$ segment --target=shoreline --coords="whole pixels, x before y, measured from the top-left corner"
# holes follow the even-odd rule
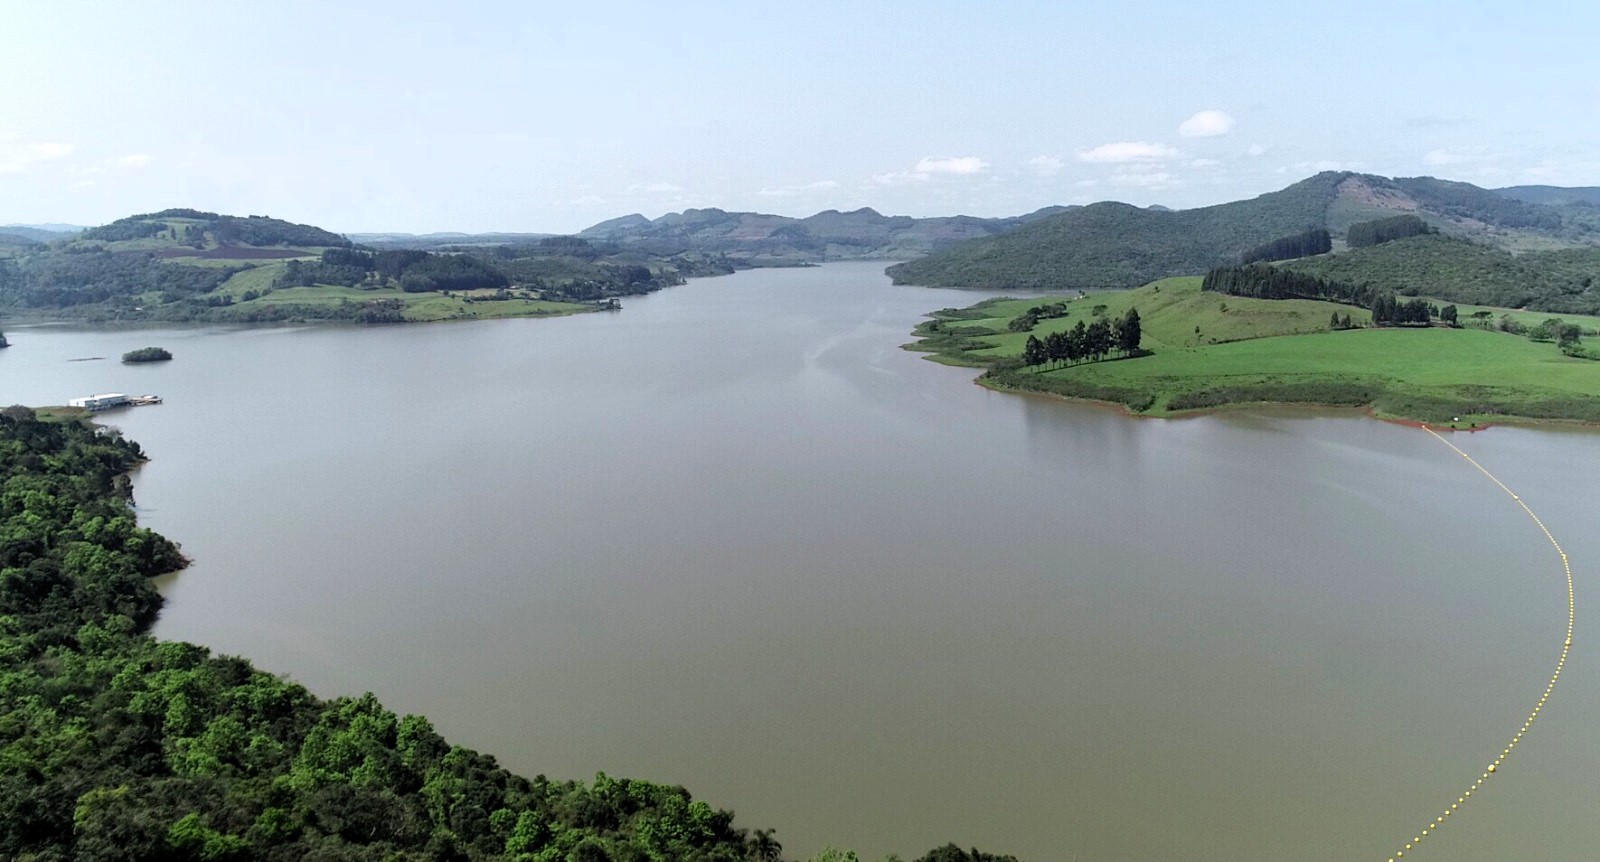
[[[1241,401],[1196,408],[1158,412],[1140,412],[1121,402],[1072,395],[1045,390],[1024,389],[997,383],[985,371],[972,379],[974,384],[994,392],[1027,397],[1037,397],[1115,411],[1126,417],[1139,420],[1181,420],[1201,418],[1227,412],[1247,412],[1263,408],[1356,413],[1377,421],[1410,427],[1474,433],[1501,426],[1528,428],[1562,428],[1600,433],[1600,423],[1583,420],[1496,414],[1465,414],[1460,421],[1433,421],[1395,415],[1382,415],[1375,404],[1355,405],[1308,401]],[[934,362],[938,354],[930,353],[923,358]],[[955,367],[970,368],[975,366],[940,363]]]

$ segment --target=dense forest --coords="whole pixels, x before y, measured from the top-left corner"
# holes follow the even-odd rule
[[[144,459],[139,446],[114,432],[73,421],[46,421],[26,407],[0,410],[0,753],[0,858],[41,862],[301,862],[446,860],[775,862],[783,850],[771,831],[735,829],[732,814],[695,800],[685,789],[600,775],[590,784],[513,776],[488,756],[447,743],[422,716],[395,716],[369,695],[322,700],[295,684],[194,644],[159,641],[147,634],[162,601],[148,579],[185,565],[177,545],[135,523],[127,472]],[[923,862],[1015,862],[949,845],[922,856]],[[855,855],[835,852],[829,858],[844,862]]]
[[[1301,233],[1279,238],[1248,250],[1240,256],[1240,263],[1244,264],[1285,260],[1328,253],[1332,250],[1332,238],[1327,228],[1311,228]]]
[[[1371,285],[1372,289],[1406,295],[1423,295],[1444,301],[1573,314],[1600,314],[1600,248],[1586,247],[1530,252],[1518,255],[1455,237],[1438,234],[1424,234],[1331,255],[1282,263],[1281,268],[1329,280]]]
[[[150,253],[113,252],[90,244],[32,255],[20,259],[0,261],[0,309],[9,306],[21,309],[69,309],[103,303],[124,304],[131,308],[148,295],[153,303],[174,303],[192,301],[205,306],[205,297],[242,268],[199,266],[165,262]]]
[[[1358,223],[1350,226],[1347,232],[1347,244],[1353,248],[1368,247],[1399,239],[1437,232],[1418,216],[1408,214]]]
[[[1362,306],[1370,305],[1374,292],[1367,286],[1331,280],[1261,264],[1250,264],[1242,266],[1219,267],[1208,272],[1202,283],[1201,290],[1232,295],[1264,299],[1306,299],[1323,300]]]

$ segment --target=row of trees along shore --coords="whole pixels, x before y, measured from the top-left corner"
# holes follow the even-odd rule
[[[1081,320],[1071,329],[1049,333],[1042,339],[1035,335],[1028,335],[1021,358],[1025,366],[1049,365],[1057,367],[1064,363],[1074,365],[1084,361],[1101,361],[1114,351],[1126,357],[1139,353],[1142,337],[1142,326],[1137,309],[1131,309],[1115,321],[1102,317],[1090,325]]]

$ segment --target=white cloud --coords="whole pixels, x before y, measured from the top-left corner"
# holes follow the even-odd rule
[[[35,163],[60,159],[70,155],[74,150],[74,145],[65,143],[45,142],[16,146],[9,143],[0,146],[0,173],[20,172]]]
[[[1136,172],[1122,171],[1113,175],[1108,179],[1112,184],[1120,186],[1153,189],[1169,188],[1181,184],[1173,175],[1164,171],[1146,172],[1140,171]]]
[[[1247,147],[1246,154],[1252,157],[1258,157],[1266,154],[1267,148],[1259,143],[1255,143]]]
[[[804,184],[763,188],[757,193],[763,196],[774,197],[784,197],[829,191],[838,187],[838,183],[833,180],[823,180]]]
[[[925,157],[919,160],[913,169],[916,174],[944,174],[969,175],[981,173],[988,169],[989,163],[976,156],[964,157]]]
[[[1237,122],[1229,115],[1219,110],[1200,110],[1178,126],[1179,134],[1184,137],[1210,137],[1229,134]]]
[[[869,178],[868,184],[872,186],[881,186],[896,185],[911,182],[925,182],[930,179],[930,175],[925,173],[918,173],[906,171],[897,171],[875,174]]]
[[[1222,165],[1219,160],[1207,158],[1198,158],[1193,160],[1189,163],[1190,167],[1204,169],[1216,167]]]
[[[656,182],[647,184],[629,186],[626,190],[630,193],[662,194],[680,192],[684,189],[672,183],[662,182]]]
[[[1033,169],[1036,174],[1047,177],[1053,176],[1061,171],[1064,166],[1063,160],[1055,156],[1041,155],[1029,160],[1027,164]]]
[[[571,205],[582,206],[588,206],[601,205],[607,202],[605,198],[597,195],[589,194],[569,201]]]
[[[134,153],[109,160],[109,166],[122,169],[141,169],[150,165],[153,159],[149,154],[141,153]]]
[[[1499,161],[1503,158],[1484,147],[1451,148],[1440,148],[1429,151],[1422,156],[1422,162],[1430,166],[1449,166],[1471,164],[1480,164]]]
[[[1081,161],[1095,163],[1125,163],[1163,160],[1178,157],[1179,151],[1167,145],[1140,141],[1130,141],[1105,144],[1092,149],[1080,151],[1077,155]]]
[[[1547,159],[1537,164],[1522,168],[1521,175],[1523,179],[1532,182],[1559,185],[1579,185],[1592,182],[1592,177],[1600,173],[1600,161],[1577,160],[1573,161],[1556,161]]]
[[[1364,162],[1341,162],[1333,160],[1316,160],[1314,161],[1304,161],[1276,169],[1274,173],[1283,174],[1292,172],[1301,174],[1310,173],[1317,173],[1329,171],[1349,171],[1358,172],[1367,168]]]

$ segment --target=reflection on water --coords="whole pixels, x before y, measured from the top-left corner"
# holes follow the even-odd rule
[[[1375,857],[1484,763],[1542,683],[1566,595],[1541,537],[1461,460],[1418,431],[1345,414],[1243,413],[1179,421],[1132,420],[1105,409],[992,393],[971,384],[972,371],[941,367],[897,348],[921,313],[977,297],[890,285],[874,265],[836,265],[712,278],[630,302],[622,314],[397,328],[161,331],[7,330],[18,346],[0,355],[0,400],[45,403],[95,391],[158,392],[167,404],[113,417],[154,456],[135,485],[145,522],[181,541],[197,563],[168,582],[160,634],[244,654],[327,695],[374,690],[397,710],[429,713],[443,732],[527,773],[583,778],[598,770],[683,784],[753,826],[771,826],[796,856],[829,844],[909,855],[950,840],[1040,860],[1337,860]],[[1600,842],[1593,719],[1600,704],[1586,641],[1580,639],[1559,693],[1498,783],[1427,850],[1440,860],[1585,859]],[[1579,564],[1579,604],[1599,553],[1596,437],[1502,428],[1455,440],[1529,498]],[[148,344],[170,347],[178,358],[158,368],[64,361]]]

